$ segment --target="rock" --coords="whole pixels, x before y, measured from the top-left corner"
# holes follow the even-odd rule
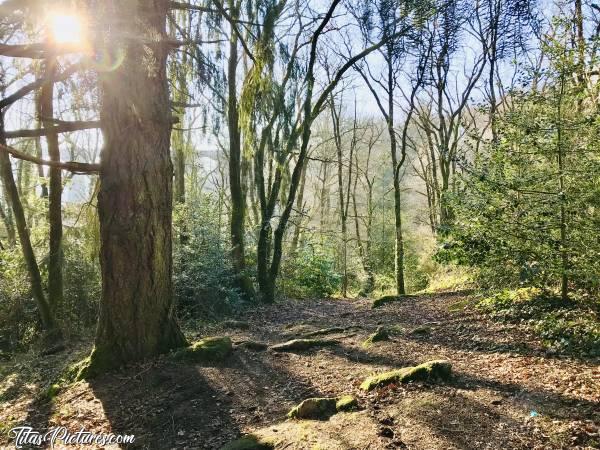
[[[337,341],[332,340],[314,339],[294,339],[289,341],[271,346],[270,349],[277,352],[285,352],[302,351],[314,348],[337,345]]]
[[[275,448],[275,443],[272,441],[267,439],[263,439],[254,435],[246,435],[241,438],[231,442],[222,447],[221,450],[270,450]]]
[[[370,391],[376,388],[395,383],[407,383],[413,381],[447,380],[451,374],[451,362],[444,360],[433,360],[414,367],[408,367],[371,376],[364,380],[360,388],[366,391]]]
[[[386,438],[390,438],[390,439],[394,437],[394,433],[392,429],[388,427],[382,427],[379,431],[379,435]]]
[[[300,419],[321,420],[325,420],[337,413],[336,402],[337,404],[337,398],[310,398],[303,401],[298,405],[288,412],[288,418]]]
[[[298,419],[321,420],[326,420],[335,414],[339,412],[352,410],[358,406],[357,400],[353,396],[345,395],[345,396],[330,398],[310,398],[303,401],[288,413],[288,418]]]
[[[378,327],[375,333],[372,334],[363,342],[362,346],[364,347],[368,347],[372,345],[376,342],[384,341],[388,341],[389,339],[389,333],[387,329],[383,327]]]
[[[388,303],[399,301],[404,300],[402,299],[411,298],[415,296],[413,295],[388,295],[379,298],[373,301],[372,305],[372,309],[374,309],[382,306]]]
[[[248,322],[236,320],[227,320],[221,323],[222,326],[227,329],[232,329],[247,330],[250,328],[250,324]]]
[[[253,351],[263,351],[267,349],[268,345],[264,343],[260,342],[252,341],[244,341],[239,343],[237,346],[240,347]]]
[[[350,395],[345,395],[337,398],[336,406],[337,412],[349,411],[358,408],[358,402],[356,398]]]
[[[174,353],[173,358],[180,360],[184,360],[194,362],[204,362],[208,361],[212,362],[224,359],[232,353],[232,343],[230,337],[209,337],[196,342],[189,346]]]

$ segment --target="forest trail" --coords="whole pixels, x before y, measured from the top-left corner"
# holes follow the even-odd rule
[[[6,431],[11,424],[24,422],[40,428],[62,424],[73,430],[111,431],[136,436],[135,448],[168,449],[215,449],[247,432],[275,438],[280,449],[382,449],[391,448],[430,449],[598,448],[600,415],[600,371],[597,360],[547,354],[539,341],[518,326],[491,322],[469,307],[470,299],[464,292],[415,296],[371,310],[371,301],[330,299],[293,301],[257,308],[244,314],[243,322],[227,322],[204,329],[196,336],[229,335],[234,343],[234,353],[221,363],[198,365],[176,362],[166,357],[88,382],[77,383],[61,391],[51,402],[40,397],[42,376],[40,371],[62,366],[88,352],[50,355],[42,363],[15,362],[3,363],[4,380],[0,386],[0,424]],[[453,379],[444,383],[413,383],[385,388],[366,393],[358,387],[365,377],[377,372],[418,364],[432,359],[447,359],[453,363]],[[327,421],[286,421],[286,412],[308,397],[329,397],[351,394],[358,398],[359,410],[337,414]],[[343,328],[320,337],[337,341],[337,345],[296,353],[251,350],[240,343],[250,341],[272,345],[331,327]],[[365,348],[361,343],[381,325],[391,331],[391,339]]]

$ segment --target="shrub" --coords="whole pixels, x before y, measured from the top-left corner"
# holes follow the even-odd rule
[[[280,283],[284,296],[299,298],[322,297],[330,296],[339,289],[342,277],[335,269],[335,261],[333,257],[322,250],[318,250],[313,246],[309,244],[301,248],[295,256],[287,261],[283,268]]]
[[[202,197],[197,206],[186,208],[180,207],[176,209],[174,216],[174,292],[179,312],[186,318],[204,318],[222,315],[239,306],[242,302],[239,290],[234,284],[234,273],[229,256],[229,248],[224,245],[220,234],[214,199],[207,195]]]
[[[522,288],[514,290],[506,290],[484,299],[478,303],[478,308],[485,312],[491,317],[497,320],[524,324],[533,330],[542,340],[545,346],[555,351],[563,351],[585,355],[600,356],[600,322],[598,318],[598,304],[586,304],[579,296],[568,302],[550,292],[535,288]]]

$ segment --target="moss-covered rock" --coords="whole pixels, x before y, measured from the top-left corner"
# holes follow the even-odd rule
[[[433,360],[414,367],[408,367],[371,376],[364,380],[360,387],[366,391],[370,391],[378,387],[382,387],[390,384],[403,383],[407,383],[413,381],[422,381],[445,380],[449,378],[451,374],[451,362],[444,360]]]
[[[277,352],[286,352],[303,351],[315,348],[337,345],[337,341],[332,340],[318,339],[294,339],[289,341],[271,346],[270,349]]]
[[[358,408],[358,402],[356,398],[350,395],[345,395],[337,398],[336,407],[337,412],[349,411]]]
[[[307,398],[298,405],[288,412],[288,418],[300,419],[321,420],[326,420],[337,412],[336,404],[337,402],[337,398]]]
[[[244,342],[240,342],[237,346],[243,348],[253,351],[263,351],[267,349],[268,345],[264,343],[255,341],[242,341]]]
[[[389,332],[386,328],[382,327],[378,327],[375,333],[371,334],[362,344],[363,347],[369,347],[377,342],[383,341],[387,341],[390,339]]]
[[[408,295],[389,295],[381,297],[373,301],[372,306],[373,309],[377,308],[389,303],[404,300],[402,299],[410,298],[414,297],[414,295],[410,295],[406,294]]]
[[[246,435],[241,438],[231,442],[222,447],[221,450],[270,450],[275,448],[275,442],[269,439],[265,439],[254,435]]]
[[[231,354],[232,350],[232,343],[230,337],[209,337],[196,342],[189,346],[174,353],[173,358],[180,360],[184,360],[194,362],[212,362],[222,360]]]
[[[231,329],[246,330],[250,329],[250,325],[248,322],[236,320],[227,320],[223,322],[220,324],[224,327],[222,328]]]
[[[297,419],[318,420],[327,420],[332,416],[339,412],[352,410],[358,406],[357,400],[353,396],[345,395],[345,396],[329,398],[310,398],[303,401],[288,413],[289,418]]]

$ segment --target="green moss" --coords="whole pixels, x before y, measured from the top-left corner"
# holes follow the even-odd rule
[[[68,383],[90,378],[100,373],[103,366],[97,354],[97,350],[94,348],[89,356],[68,366],[61,376],[61,380]],[[96,365],[92,366],[92,359],[93,357]]]
[[[275,448],[275,444],[272,440],[266,439],[261,438],[254,435],[246,435],[246,436],[231,442],[222,447],[221,450],[270,450]]]
[[[373,301],[372,306],[373,309],[377,308],[389,303],[393,302],[400,301],[406,298],[411,298],[415,296],[413,295],[388,295],[379,298]]]
[[[270,349],[277,352],[284,352],[303,351],[308,350],[312,348],[317,348],[321,347],[337,345],[337,341],[332,340],[316,339],[294,339],[289,341],[271,346]]]
[[[451,374],[451,362],[443,360],[433,360],[414,367],[408,367],[371,376],[364,380],[360,388],[366,391],[370,391],[378,387],[382,387],[390,384],[403,383],[407,383],[413,381],[421,381],[444,380],[448,379]]]
[[[59,383],[55,383],[51,385],[50,385],[43,394],[43,398],[47,400],[48,401],[52,401],[60,392],[62,387]]]
[[[337,402],[337,398],[310,398],[303,401],[288,413],[289,418],[299,419],[322,420],[326,420],[337,412],[336,404]]]
[[[382,327],[378,327],[375,333],[371,334],[362,344],[363,347],[369,347],[377,342],[384,341],[389,341],[389,332],[386,328]]]
[[[339,412],[352,410],[358,406],[357,399],[350,395],[345,395],[340,397],[326,398],[308,398],[295,407],[288,413],[288,417],[294,419],[321,420],[326,420],[335,414]]]
[[[250,329],[250,325],[248,322],[236,320],[227,320],[221,323],[222,326],[227,329],[233,329],[246,330]]]
[[[189,346],[174,353],[173,358],[180,360],[184,360],[192,362],[212,362],[222,360],[231,354],[232,350],[232,343],[230,337],[209,337],[196,342]]]
[[[349,411],[354,409],[358,407],[358,402],[356,398],[350,395],[345,395],[337,398],[336,407],[337,412]]]

